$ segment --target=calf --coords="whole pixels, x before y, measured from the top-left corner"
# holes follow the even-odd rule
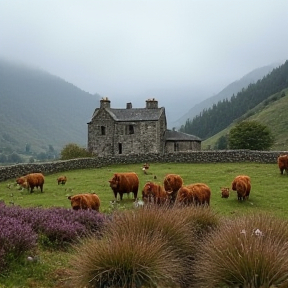
[[[220,187],[221,193],[221,197],[224,198],[229,198],[230,188],[228,187]]]
[[[60,184],[65,185],[65,184],[67,181],[67,177],[65,176],[61,176],[57,178],[58,186]]]

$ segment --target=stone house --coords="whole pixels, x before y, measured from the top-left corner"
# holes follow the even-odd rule
[[[146,100],[146,108],[132,108],[132,103],[126,103],[126,109],[111,108],[110,101],[107,97],[100,100],[100,108],[96,108],[88,125],[88,151],[99,156],[110,156],[125,155],[133,153],[138,154],[158,153],[160,154],[178,152],[176,151],[201,150],[201,139],[195,136],[175,131],[167,130],[166,116],[164,107],[158,107],[158,101],[153,98]]]

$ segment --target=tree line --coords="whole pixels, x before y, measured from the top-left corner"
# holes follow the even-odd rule
[[[240,117],[266,99],[270,96],[288,87],[288,59],[284,64],[275,69],[255,83],[249,84],[247,88],[243,89],[235,95],[233,94],[230,100],[225,99],[215,104],[209,109],[205,109],[198,115],[191,120],[189,118],[185,124],[181,126],[180,131],[189,134],[196,135],[204,140],[216,134],[229,126],[232,122]]]

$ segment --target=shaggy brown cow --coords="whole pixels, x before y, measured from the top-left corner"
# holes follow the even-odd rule
[[[87,193],[85,194],[78,194],[73,196],[69,196],[68,198],[71,202],[71,205],[73,210],[86,209],[90,209],[95,210],[99,212],[100,204],[100,199],[97,194],[93,193],[91,194]]]
[[[280,155],[277,159],[278,166],[280,170],[281,175],[283,175],[284,171],[284,169],[287,174],[288,172],[288,155]]]
[[[142,192],[142,200],[146,203],[152,203],[160,205],[162,204],[163,205],[167,200],[167,194],[163,187],[163,186],[160,185],[152,182],[147,182],[144,186]]]
[[[169,195],[171,204],[172,203],[174,203],[176,199],[178,190],[182,187],[183,183],[183,180],[181,176],[176,174],[167,174],[164,179],[164,189]]]
[[[60,184],[65,185],[66,181],[67,181],[67,177],[65,176],[61,176],[57,178],[58,186]]]
[[[203,183],[196,183],[192,184],[186,185],[180,188],[177,194],[176,201],[177,204],[186,205],[210,205],[211,190],[210,190],[209,186]]]
[[[231,187],[232,185],[232,190],[237,192],[238,201],[248,199],[250,194],[251,188],[251,180],[249,176],[245,175],[238,175],[240,176],[236,176],[233,181]]]
[[[138,191],[139,185],[139,179],[136,173],[134,172],[130,172],[126,173],[115,173],[111,180],[109,180],[110,186],[113,191],[116,201],[118,192],[120,196],[120,200],[124,199],[123,198],[123,194],[133,192],[135,201],[137,198]]]
[[[23,177],[20,177],[16,179],[16,183],[20,186],[21,189],[27,189],[29,188],[26,177],[25,176],[21,176]]]
[[[26,180],[28,185],[27,186],[28,191],[30,186],[30,193],[32,193],[35,186],[37,188],[39,187],[42,193],[43,191],[43,187],[45,179],[43,174],[41,173],[31,173],[16,179],[16,183],[20,185],[23,185],[25,182],[25,178]]]
[[[220,187],[221,193],[221,197],[224,198],[229,198],[230,187],[229,189],[229,187]]]

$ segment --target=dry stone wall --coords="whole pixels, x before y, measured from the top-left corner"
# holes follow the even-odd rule
[[[239,150],[223,150],[221,151],[200,151],[182,152],[166,154],[134,154],[109,157],[85,158],[75,159],[64,161],[58,161],[41,163],[23,164],[18,164],[10,166],[4,166],[0,167],[0,181],[16,178],[29,173],[38,172],[45,174],[52,174],[72,170],[104,167],[116,164],[159,163],[233,163],[248,162],[277,164],[277,157],[281,154],[288,154],[288,151],[261,151]]]

